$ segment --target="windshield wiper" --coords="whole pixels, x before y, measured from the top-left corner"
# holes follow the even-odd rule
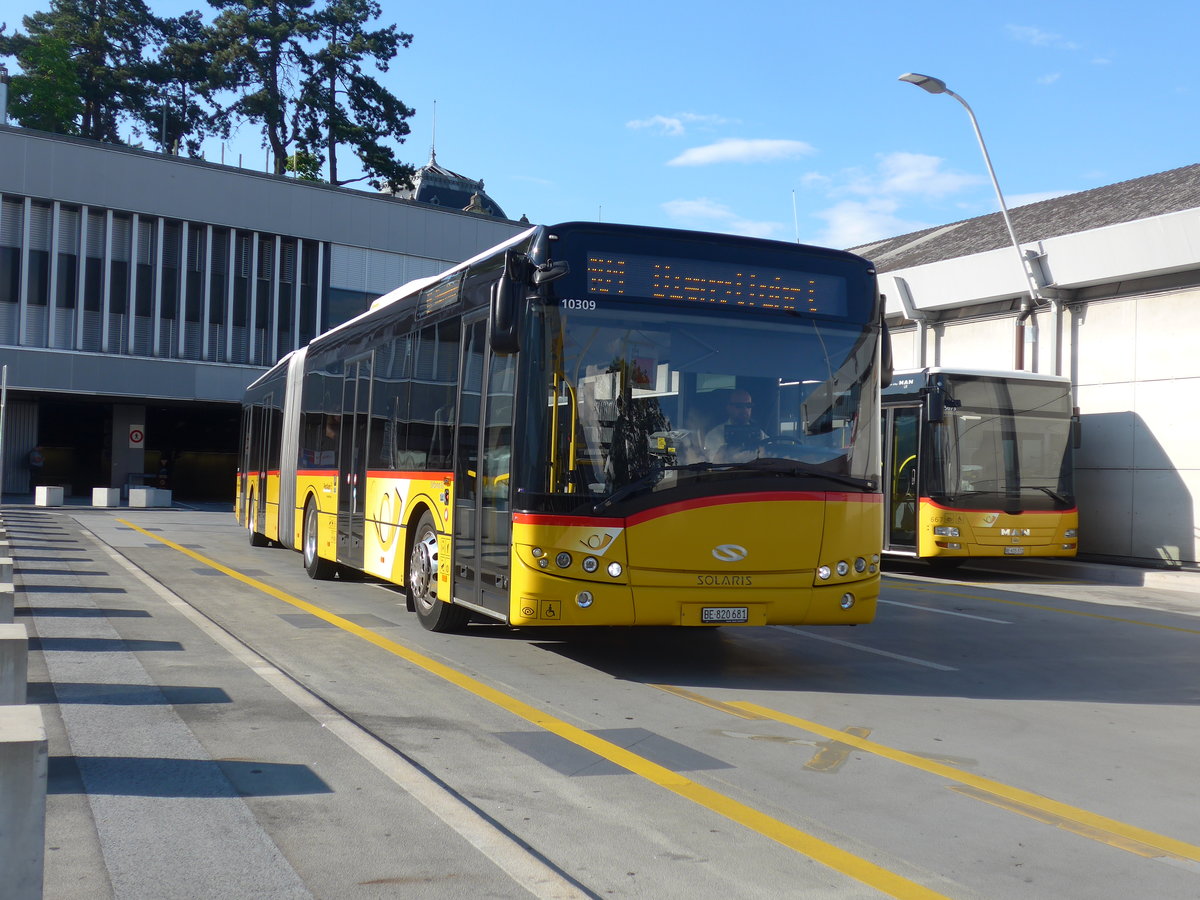
[[[878,486],[874,480],[828,472],[815,465],[783,458],[757,458],[737,465],[743,468],[754,470],[785,474],[811,476],[866,490],[876,490]]]
[[[594,505],[593,511],[598,512],[624,499],[647,490],[652,490],[662,479],[667,471],[700,472],[735,469],[741,464],[722,464],[702,461],[685,465],[666,465],[656,468],[645,475],[619,488],[605,498]]]
[[[805,475],[864,490],[873,491],[879,489],[876,481],[824,471],[813,465],[793,460],[774,458],[759,458],[745,462],[717,463],[704,461],[683,465],[668,465],[657,469],[623,486],[593,506],[593,512],[599,512],[629,497],[652,489],[660,482],[667,471],[699,472],[720,471],[746,471],[793,475]]]
[[[1052,498],[1056,502],[1064,506],[1070,505],[1069,501],[1064,497],[1053,490],[1049,488],[1042,486],[1025,485],[1021,488],[1029,490],[1038,490],[1042,491]]]

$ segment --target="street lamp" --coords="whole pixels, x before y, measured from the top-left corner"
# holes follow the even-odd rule
[[[931,94],[946,94],[954,98],[966,109],[982,152],[985,163],[995,191],[1003,220],[1012,244],[1017,253],[1022,272],[1029,285],[1030,299],[1022,301],[1016,327],[1015,369],[1024,370],[1024,338],[1025,320],[1032,315],[1034,303],[1041,301],[1038,285],[1015,234],[1001,190],[976,118],[969,104],[960,96],[948,88],[942,80],[918,73],[907,73],[900,76],[898,80],[913,84]],[[1055,367],[1056,373],[1059,365],[1056,351]]]

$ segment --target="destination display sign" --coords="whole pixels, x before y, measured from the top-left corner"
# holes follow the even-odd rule
[[[847,315],[846,282],[838,276],[701,259],[624,254],[588,253],[587,290],[589,295],[672,301],[687,301],[711,304],[806,312],[837,317]]]

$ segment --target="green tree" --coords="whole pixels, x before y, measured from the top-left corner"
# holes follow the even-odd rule
[[[67,43],[62,39],[48,37],[42,41],[29,43],[17,58],[25,74],[12,76],[10,88],[10,113],[24,127],[62,134],[76,134],[83,107],[78,76]]]
[[[303,150],[288,156],[287,165],[287,172],[300,180],[309,181],[321,181],[321,161],[318,156]]]
[[[414,36],[397,30],[395,25],[370,31],[368,26],[381,15],[380,5],[372,0],[331,0],[313,15],[315,49],[310,55],[310,70],[301,99],[302,116],[305,126],[304,143],[311,148],[320,147],[329,166],[329,182],[338,185],[371,179],[376,188],[385,185],[394,190],[412,185],[413,166],[398,161],[392,149],[382,142],[390,139],[402,144],[410,129],[406,120],[415,113],[364,69],[364,63],[370,61],[382,73],[401,48],[409,47]],[[338,147],[348,145],[366,174],[353,178],[341,179],[338,164]]]
[[[148,79],[150,53],[161,41],[159,22],[142,0],[51,0],[50,10],[23,17],[24,34],[0,35],[0,55],[15,56],[28,78],[40,78],[48,74],[38,69],[39,59],[53,58],[55,51],[37,49],[58,42],[67,46],[74,65],[81,108],[75,118],[75,133],[97,140],[120,143],[119,125],[128,116],[145,105],[155,89]]]
[[[289,148],[303,135],[298,99],[311,64],[304,44],[315,29],[311,12],[312,0],[208,0],[217,13],[208,35],[213,69],[223,75],[219,86],[233,91],[236,96],[233,102],[219,109],[215,117],[219,128],[228,129],[240,121],[258,122],[263,130],[263,145],[270,148],[275,175],[286,173]]]
[[[213,67],[209,32],[198,12],[192,11],[175,18],[162,19],[157,22],[162,46],[158,55],[147,60],[147,82],[155,88],[144,104],[129,113],[138,122],[138,131],[157,143],[165,153],[178,148],[193,156],[200,155],[203,138],[211,134],[228,138],[228,128],[217,122],[213,112],[213,95],[222,88],[224,76]]]

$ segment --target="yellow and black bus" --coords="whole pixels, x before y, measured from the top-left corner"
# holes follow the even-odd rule
[[[888,481],[885,547],[887,554],[953,564],[972,557],[1074,557],[1078,542],[1078,514],[1073,483],[1073,455],[1078,427],[1069,378],[1014,371],[989,371],[933,367],[910,371],[898,371],[883,392],[884,440],[884,471]]]
[[[538,226],[438,276],[403,286],[278,364],[246,390],[237,512],[254,545],[274,541],[299,550],[312,578],[362,572],[406,587],[409,605],[430,630],[457,630],[474,617],[515,626],[578,625],[854,624],[872,621],[876,607],[883,522],[879,391],[888,363],[874,270],[866,260],[844,252],[741,237],[594,223]]]

